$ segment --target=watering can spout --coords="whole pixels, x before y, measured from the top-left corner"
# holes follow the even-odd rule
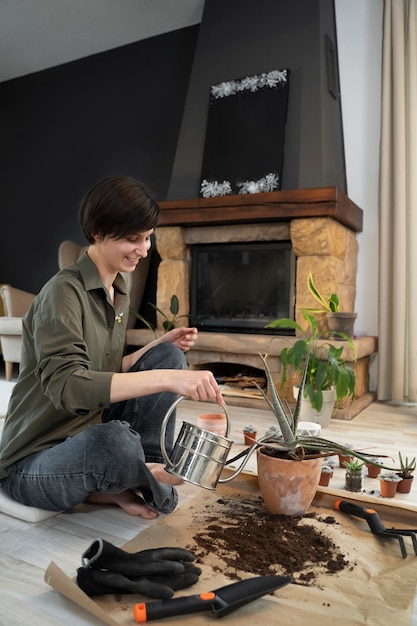
[[[226,433],[224,437],[214,433],[207,431],[187,422],[183,422],[170,457],[167,452],[165,442],[166,427],[169,419],[178,405],[186,397],[180,396],[171,406],[167,412],[162,423],[160,438],[160,446],[166,465],[166,471],[190,483],[209,489],[214,490],[217,484],[231,481],[243,470],[249,458],[259,444],[255,443],[247,450],[246,455],[241,464],[231,475],[225,478],[221,478],[222,471],[227,463],[227,458],[233,443],[228,437],[230,426],[230,419],[225,402],[223,406],[227,423]]]

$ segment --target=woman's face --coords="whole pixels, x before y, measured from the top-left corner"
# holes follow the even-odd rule
[[[107,236],[102,240],[97,239],[94,247],[99,249],[99,256],[109,272],[133,272],[141,259],[146,257],[151,246],[151,236],[154,231],[154,229],[148,231],[142,232],[123,238],[117,239]]]

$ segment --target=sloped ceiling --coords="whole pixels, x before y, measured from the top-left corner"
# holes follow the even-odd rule
[[[0,0],[0,82],[16,78],[167,32],[196,24],[201,20],[205,0]]]

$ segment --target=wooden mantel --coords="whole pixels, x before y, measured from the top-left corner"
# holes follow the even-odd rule
[[[363,210],[354,203],[337,187],[324,187],[289,191],[278,191],[265,193],[222,196],[211,198],[201,198],[159,202],[162,214],[160,226],[204,226],[208,225],[287,221],[292,219],[314,217],[330,217],[356,232],[361,232],[363,224]]]

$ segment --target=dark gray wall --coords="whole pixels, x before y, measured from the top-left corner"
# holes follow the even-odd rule
[[[82,196],[98,180],[112,174],[129,174],[143,180],[159,200],[166,199],[198,32],[197,26],[156,37],[48,70],[0,84],[0,202],[2,217],[0,232],[0,283],[8,282],[21,289],[37,292],[48,278],[57,271],[57,250],[61,240],[70,239],[84,243],[77,219],[78,206]]]
[[[0,230],[0,280],[35,293],[57,269],[57,250],[60,242],[67,238],[84,242],[76,220],[80,199],[90,186],[105,176],[118,173],[134,175],[145,182],[158,200],[198,197],[209,99],[210,85],[226,80],[287,67],[291,72],[282,186],[289,189],[335,185],[346,191],[340,100],[329,93],[326,73],[324,35],[328,33],[337,46],[333,0],[206,0],[202,24],[156,37],[25,77],[0,84],[0,204],[3,218]]]
[[[282,189],[292,189],[327,186],[337,186],[346,192],[346,180],[340,99],[329,92],[327,74],[325,48],[325,34],[329,35],[335,47],[335,70],[338,75],[336,26],[333,0],[229,0],[206,0],[185,109],[169,193],[169,199],[193,198],[199,195],[210,90],[212,84],[283,68],[290,68],[290,83],[282,182]]]

